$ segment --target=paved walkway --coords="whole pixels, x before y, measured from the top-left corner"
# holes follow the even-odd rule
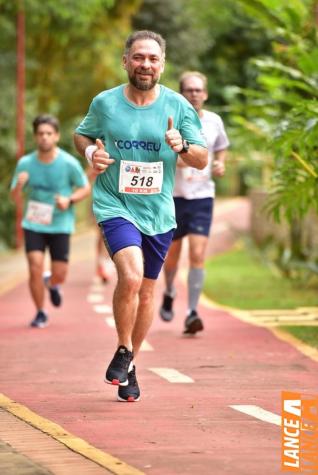
[[[25,282],[18,283],[22,274],[10,276],[11,287],[2,296],[0,366],[1,381],[0,414],[0,474],[49,473],[56,475],[108,473],[135,475],[142,473],[152,475],[206,474],[217,475],[275,475],[280,473],[280,394],[283,389],[315,394],[317,387],[317,363],[286,343],[276,338],[268,329],[249,324],[234,317],[227,311],[201,304],[200,311],[205,323],[205,331],[194,338],[182,337],[182,330],[186,307],[186,292],[181,280],[177,284],[178,295],[175,319],[170,323],[163,322],[156,316],[137,366],[143,399],[137,404],[116,403],[116,389],[103,383],[104,371],[114,351],[115,333],[111,307],[111,299],[114,283],[104,286],[94,280],[93,246],[94,232],[76,237],[73,246],[73,259],[69,277],[64,289],[65,303],[61,309],[50,308],[50,326],[42,330],[31,329],[27,325],[34,313]],[[218,206],[209,253],[220,252],[233,243],[239,231],[246,229],[248,222],[248,203],[241,198]],[[163,283],[159,280],[155,304],[160,304]],[[34,464],[29,473],[19,464]]]

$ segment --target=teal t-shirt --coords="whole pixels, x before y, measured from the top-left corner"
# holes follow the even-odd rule
[[[177,154],[164,142],[169,116],[173,117],[174,126],[190,144],[197,144],[207,147],[201,132],[201,124],[197,113],[188,101],[181,95],[161,85],[159,97],[148,106],[138,106],[128,100],[124,94],[125,84],[117,87],[103,92],[94,98],[86,116],[76,130],[77,134],[85,135],[93,139],[99,138],[105,143],[105,149],[115,161],[95,181],[93,192],[93,210],[98,223],[119,216],[131,222],[143,233],[149,235],[164,233],[176,227],[174,203],[172,198]],[[131,178],[131,186],[123,187],[123,175],[127,180]],[[158,181],[158,174],[162,176],[161,188],[154,186]],[[151,193],[151,186],[161,192]],[[121,164],[122,160],[130,163]]]
[[[43,163],[38,158],[37,151],[24,156],[18,161],[11,184],[11,190],[16,186],[17,177],[20,172],[26,171],[29,175],[29,181],[24,185],[24,190],[26,197],[24,215],[22,223],[22,227],[25,229],[43,233],[65,233],[69,234],[74,231],[74,223],[75,221],[73,205],[63,211],[58,208],[55,204],[55,195],[70,196],[75,188],[84,187],[87,182],[87,178],[78,160],[63,150],[58,149],[58,153],[55,159],[49,163]],[[34,205],[39,210],[36,217],[34,210]]]

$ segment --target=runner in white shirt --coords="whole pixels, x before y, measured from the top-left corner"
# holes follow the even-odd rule
[[[184,73],[180,79],[180,92],[184,95],[197,111],[201,121],[203,134],[208,145],[209,157],[208,165],[202,170],[195,169],[186,165],[179,156],[174,191],[174,197],[176,212],[177,229],[174,234],[173,241],[165,261],[164,271],[166,287],[160,312],[161,318],[165,321],[171,321],[174,315],[173,306],[173,301],[176,295],[175,289],[173,284],[177,269],[182,246],[182,239],[188,235],[189,239],[189,254],[190,266],[188,276],[188,312],[185,322],[185,328],[184,333],[193,334],[203,329],[203,323],[198,314],[196,309],[203,285],[204,275],[204,262],[213,212],[213,205],[215,194],[215,184],[212,177],[222,177],[225,171],[226,150],[230,144],[225,131],[221,117],[201,108],[208,97],[207,90],[207,77],[196,71]]]

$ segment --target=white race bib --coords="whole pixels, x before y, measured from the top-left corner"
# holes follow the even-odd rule
[[[203,170],[199,170],[192,167],[186,167],[182,168],[182,176],[184,180],[192,182],[205,182],[210,180],[211,178],[211,172],[210,167],[206,166]]]
[[[119,192],[129,194],[157,194],[161,192],[163,179],[163,162],[138,162],[122,160],[120,166]]]
[[[52,224],[53,211],[54,207],[52,205],[31,200],[28,202],[26,214],[26,219],[31,222],[46,225]]]

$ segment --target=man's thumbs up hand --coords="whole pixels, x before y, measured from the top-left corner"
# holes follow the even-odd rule
[[[105,150],[105,147],[103,143],[100,139],[96,139],[96,144],[97,148],[101,150]]]
[[[168,125],[167,130],[169,130],[173,129],[173,118],[174,117],[170,116],[168,118]]]
[[[168,119],[167,130],[165,136],[165,140],[166,142],[174,152],[179,153],[183,148],[182,138],[180,132],[176,129],[174,128],[173,123],[173,117],[169,115]]]
[[[95,151],[93,152],[92,157],[92,162],[93,168],[97,174],[101,174],[102,173],[107,169],[110,164],[114,163],[115,160],[110,158],[110,157],[109,153],[105,150],[105,145],[100,139],[96,139],[96,143],[95,147],[97,147]]]

